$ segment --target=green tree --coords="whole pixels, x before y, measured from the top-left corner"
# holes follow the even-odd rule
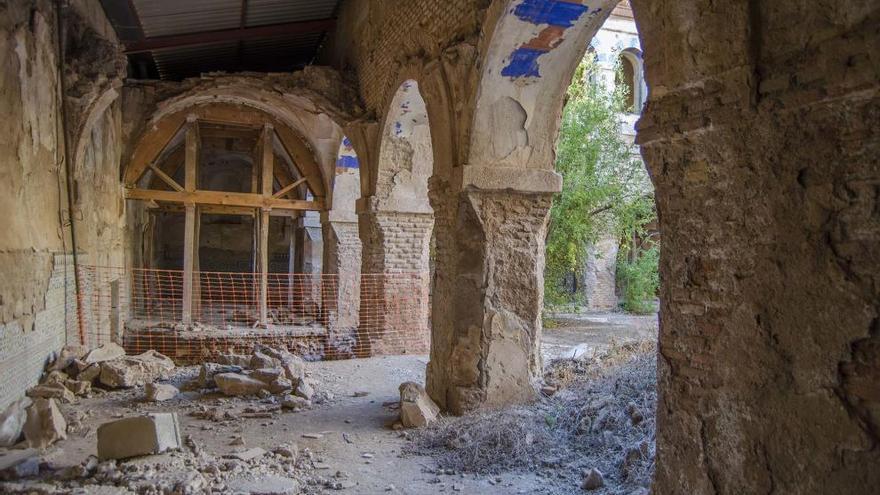
[[[559,305],[579,302],[583,297],[582,290],[574,293],[567,289],[565,279],[573,274],[579,277],[582,273],[589,247],[604,233],[612,233],[619,239],[628,240],[644,238],[646,226],[655,219],[652,187],[646,171],[633,146],[624,141],[620,133],[625,95],[623,88],[611,89],[593,81],[597,72],[593,62],[585,60],[577,69],[566,96],[557,149],[556,169],[563,177],[563,189],[553,204],[546,248],[545,294],[548,305]],[[624,264],[632,257],[628,250],[635,247],[624,241],[621,251]]]

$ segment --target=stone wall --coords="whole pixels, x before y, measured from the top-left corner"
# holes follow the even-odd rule
[[[53,2],[14,0],[0,5],[0,66],[0,105],[5,113],[0,129],[0,158],[3,179],[0,184],[0,229],[4,234],[0,247],[0,273],[4,274],[0,290],[0,373],[4,378],[0,394],[0,409],[38,380],[43,362],[69,339],[78,339],[74,280],[72,224],[81,263],[122,263],[124,210],[118,180],[120,113],[111,87],[118,82],[118,56],[114,32],[94,2],[74,1],[62,9],[64,64],[58,48],[58,12]],[[85,39],[93,43],[91,52],[79,49]],[[70,200],[68,204],[68,167],[70,171]]]
[[[640,24],[651,96],[638,136],[654,180],[663,238],[656,493],[858,493],[880,482],[878,437],[880,414],[878,339],[878,271],[880,223],[877,207],[880,95],[876,51],[880,10],[863,2],[738,2],[719,7],[707,1],[675,2],[633,1]]]
[[[586,301],[586,308],[590,311],[614,310],[618,305],[616,271],[619,242],[615,237],[609,237],[600,240],[589,248],[583,276],[583,288]]]

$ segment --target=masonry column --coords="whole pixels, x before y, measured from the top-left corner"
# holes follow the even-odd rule
[[[535,396],[534,381],[541,373],[540,343],[545,239],[553,194],[561,189],[561,176],[548,170],[466,166],[459,168],[449,180],[436,178],[431,181],[431,198],[437,221],[435,233],[437,250],[433,302],[431,357],[427,373],[428,392],[447,411],[459,414],[485,406],[494,406],[528,400]]]
[[[295,220],[293,237],[294,241],[293,251],[295,272],[293,288],[294,310],[301,315],[317,319],[319,318],[319,314],[322,250],[321,226],[318,212],[309,211]]]
[[[372,355],[390,353],[425,353],[428,349],[429,332],[428,279],[430,253],[429,248],[434,221],[433,214],[427,201],[416,204],[391,204],[369,197],[358,200],[357,207],[360,237],[363,244],[361,288],[361,303],[358,350],[360,355]]]
[[[323,248],[323,277],[322,292],[324,320],[328,330],[327,353],[337,357],[354,357],[356,350],[360,303],[361,242],[359,238],[357,216],[352,212],[341,212],[331,211],[321,213]]]

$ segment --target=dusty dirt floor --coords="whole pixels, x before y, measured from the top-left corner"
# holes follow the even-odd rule
[[[308,363],[307,374],[316,382],[319,398],[310,409],[294,412],[280,409],[276,398],[233,398],[197,390],[186,391],[166,402],[145,402],[143,387],[99,393],[60,407],[69,423],[68,438],[49,447],[42,456],[40,478],[0,484],[0,493],[81,493],[88,494],[151,493],[291,493],[271,486],[280,477],[295,480],[300,488],[292,493],[423,494],[448,493],[483,494],[567,493],[547,485],[547,472],[506,472],[475,474],[440,468],[436,456],[411,454],[412,433],[390,428],[397,418],[398,385],[406,380],[423,383],[427,356],[410,355],[353,360]],[[150,412],[178,412],[188,449],[97,466],[97,474],[72,483],[63,479],[96,454],[96,429],[102,422]],[[636,317],[617,314],[559,315],[557,327],[544,330],[544,352],[546,361],[563,355],[574,346],[585,343],[595,350],[607,349],[617,342],[656,339],[656,317]],[[198,375],[198,366],[180,367],[167,382],[180,387]],[[267,452],[255,460],[246,461],[227,457],[231,454],[258,447]]]

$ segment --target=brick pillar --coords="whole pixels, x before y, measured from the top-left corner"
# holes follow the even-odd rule
[[[424,353],[428,352],[429,330],[428,281],[430,240],[434,222],[432,213],[422,211],[416,212],[391,211],[383,210],[372,205],[359,211],[359,229],[363,247],[361,287],[360,338],[360,355],[410,353]]]
[[[427,374],[428,392],[443,409],[458,414],[479,408],[529,400],[535,396],[534,380],[541,372],[540,341],[543,294],[544,246],[553,194],[561,185],[558,175],[550,171],[535,170],[528,172],[480,167],[479,177],[460,179],[462,186],[438,178],[431,181],[431,200],[436,216],[436,271],[432,304],[432,329],[431,356]]]
[[[361,255],[362,251],[357,222],[333,220],[326,213],[322,215],[323,263],[322,292],[324,319],[328,332],[326,352],[334,357],[352,357],[355,352],[360,303],[360,273],[362,262]]]

